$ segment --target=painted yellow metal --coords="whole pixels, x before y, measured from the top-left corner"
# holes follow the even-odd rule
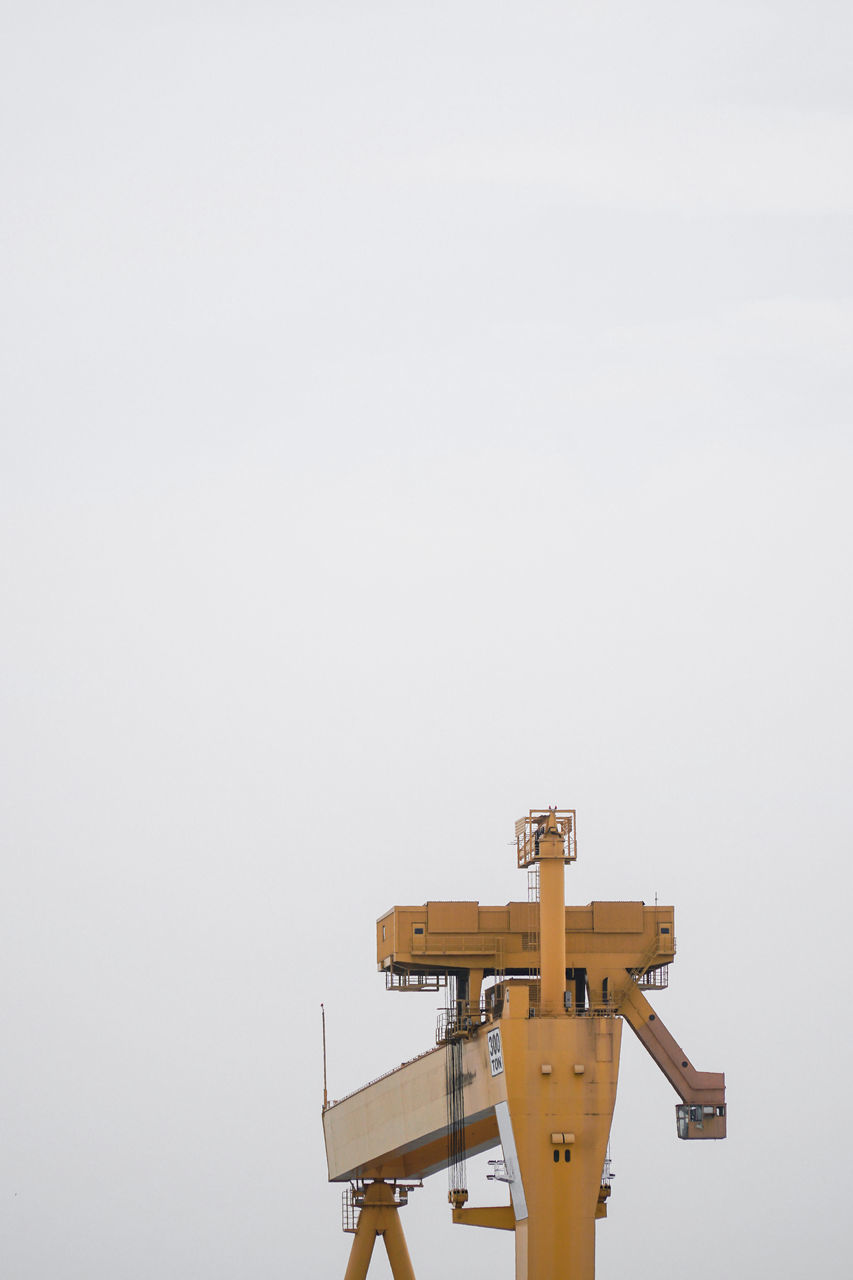
[[[515,1230],[515,1216],[511,1205],[504,1206],[485,1206],[478,1208],[470,1207],[454,1208],[452,1212],[452,1220],[454,1224],[479,1226],[496,1229]]]
[[[525,901],[496,906],[456,902],[394,907],[377,921],[377,963],[391,988],[393,976],[419,978],[455,971],[481,970],[485,976],[494,976],[496,970],[519,975],[540,964],[535,936],[540,924],[540,904]],[[566,964],[569,969],[597,965],[604,973],[642,968],[648,971],[670,964],[675,956],[674,910],[671,906],[648,906],[639,902],[594,903],[565,907]],[[397,990],[416,989],[401,982]]]
[[[616,1093],[622,1023],[614,1016],[545,1016],[528,1018],[529,993],[522,984],[513,987],[500,1026],[506,1077],[507,1097],[528,1215],[516,1224],[516,1280],[548,1280],[552,1277],[584,1278],[594,1276],[594,1223]],[[544,1057],[552,1066],[552,1074],[543,1077],[539,1066]],[[585,1070],[581,1076],[574,1071],[574,1065],[582,1060]],[[560,1146],[551,1141],[556,1131],[562,1136]]]
[[[575,814],[569,810],[533,810],[516,825],[519,866],[539,868],[539,901],[485,907],[477,902],[430,902],[418,907],[394,907],[377,921],[377,960],[391,990],[424,990],[455,982],[456,1002],[439,1023],[441,1040],[455,1043],[455,1102],[461,1089],[464,1115],[449,1108],[448,1061],[442,1048],[430,1051],[344,1099],[324,1107],[323,1120],[330,1181],[422,1179],[449,1165],[451,1125],[457,1147],[461,1133],[469,1156],[501,1144],[511,1205],[487,1209],[463,1205],[467,1194],[457,1186],[452,1195],[453,1222],[515,1230],[515,1280],[594,1280],[595,1221],[606,1216],[610,1190],[607,1147],[616,1094],[623,1017],[683,1100],[676,1109],[679,1138],[723,1138],[727,1129],[724,1075],[696,1071],[641,991],[666,985],[667,967],[675,957],[674,908],[633,902],[594,902],[585,907],[565,906],[565,865],[575,859]],[[346,1280],[363,1276],[373,1248],[365,1228]],[[384,1227],[390,1257],[399,1237]],[[383,1210],[389,1209],[386,1192],[371,1191]]]
[[[538,840],[540,888],[539,930],[540,938],[541,988],[541,1016],[558,1016],[564,1012],[564,999],[566,988],[566,957],[564,836],[557,823],[556,815],[550,812]]]
[[[383,1237],[394,1280],[416,1280],[399,1218],[399,1210],[395,1200],[393,1187],[384,1181],[368,1183],[364,1191],[363,1205],[361,1209],[344,1280],[365,1280],[377,1236]]]

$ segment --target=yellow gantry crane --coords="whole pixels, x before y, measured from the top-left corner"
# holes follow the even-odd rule
[[[533,810],[516,824],[517,862],[528,874],[528,900],[495,907],[453,900],[394,907],[377,921],[377,960],[390,991],[448,991],[448,1001],[439,1018],[436,1047],[338,1102],[323,1101],[323,1124],[330,1181],[345,1182],[343,1226],[355,1235],[344,1280],[365,1280],[377,1236],[383,1237],[395,1280],[415,1280],[398,1213],[412,1188],[441,1169],[449,1169],[451,1214],[455,1223],[515,1231],[515,1280],[594,1280],[596,1219],[606,1216],[610,1185],[608,1143],[617,1085],[623,1018],[680,1095],[675,1116],[680,1139],[716,1139],[726,1137],[725,1075],[697,1071],[653,1010],[643,991],[664,988],[675,951],[674,908],[628,901],[565,906],[565,866],[577,857],[575,811],[550,808]],[[469,1207],[464,1159],[500,1145],[503,1159],[492,1161],[493,1176],[508,1185],[506,1206]]]

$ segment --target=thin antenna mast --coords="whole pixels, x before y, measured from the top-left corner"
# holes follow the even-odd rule
[[[328,1108],[327,1082],[326,1034],[325,1010],[323,1002],[321,1003],[322,1033],[323,1055],[323,1109],[324,1111]]]

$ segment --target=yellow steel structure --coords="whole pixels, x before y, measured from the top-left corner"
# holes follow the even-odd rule
[[[678,1093],[677,1132],[682,1139],[722,1139],[727,1132],[724,1075],[697,1071],[656,1015],[642,990],[664,987],[675,952],[674,908],[633,902],[594,902],[584,907],[565,906],[564,867],[576,857],[574,810],[539,809],[516,823],[517,864],[538,880],[538,900],[492,907],[473,902],[437,902],[393,908],[377,921],[377,959],[390,990],[451,990],[454,998],[439,1020],[438,1046],[338,1102],[324,1103],[323,1118],[329,1180],[350,1183],[349,1198],[359,1212],[346,1280],[364,1280],[377,1234],[383,1236],[395,1280],[414,1280],[398,1214],[412,1183],[447,1167],[461,1179],[464,1157],[501,1145],[496,1175],[508,1184],[511,1202],[503,1207],[469,1208],[464,1185],[450,1186],[453,1222],[515,1231],[515,1280],[594,1280],[596,1219],[606,1216],[610,1188],[607,1149],[617,1087],[622,1021],[626,1021]]]

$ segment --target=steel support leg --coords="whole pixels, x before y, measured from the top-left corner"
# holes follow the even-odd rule
[[[345,1275],[345,1280],[366,1280],[376,1238],[376,1229],[370,1218],[374,1217],[374,1213],[361,1211]]]
[[[366,1280],[367,1275],[377,1235],[382,1235],[394,1280],[415,1280],[414,1273],[399,1216],[399,1209],[395,1202],[393,1186],[381,1181],[369,1183],[365,1189],[363,1206],[360,1212],[355,1235],[344,1280]]]
[[[384,1233],[384,1242],[394,1280],[415,1280],[413,1268],[399,1217],[399,1211],[396,1207],[389,1211]]]

